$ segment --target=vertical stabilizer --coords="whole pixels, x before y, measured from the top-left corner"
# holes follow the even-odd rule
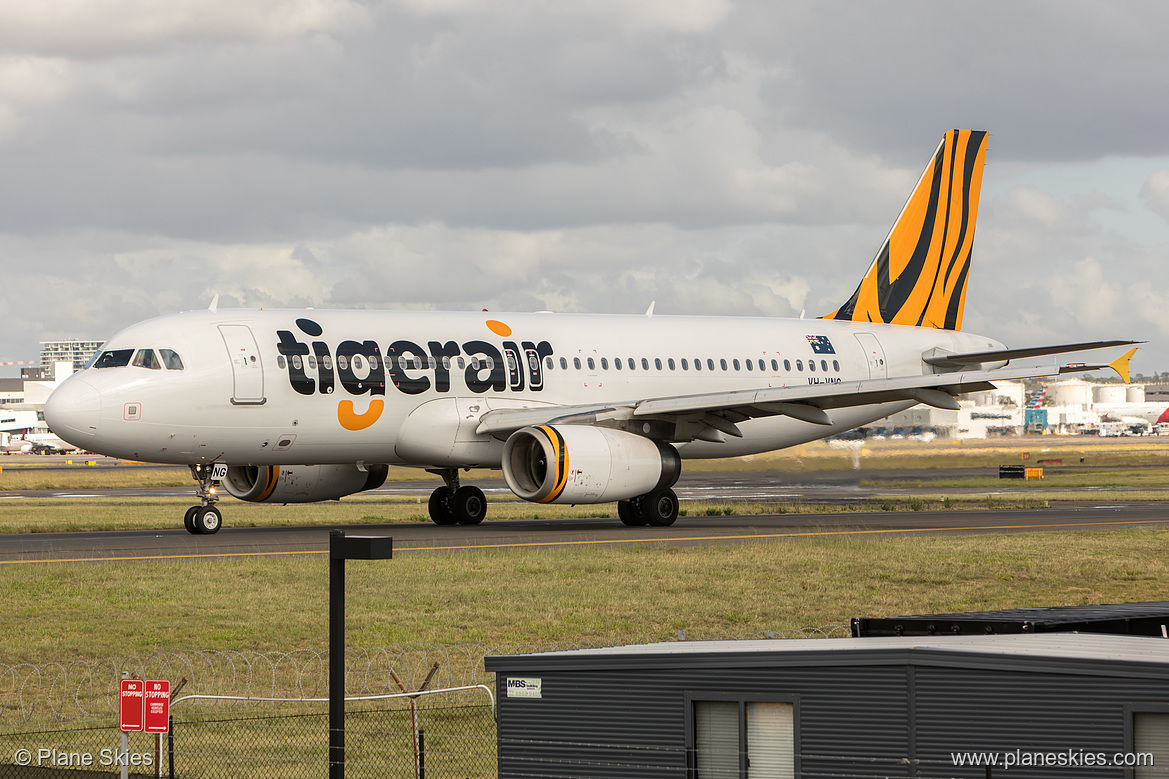
[[[954,330],[961,328],[967,279],[982,179],[987,135],[986,131],[952,130],[947,132],[862,282],[845,305],[823,318],[908,325]]]

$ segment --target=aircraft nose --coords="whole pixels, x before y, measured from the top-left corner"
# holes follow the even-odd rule
[[[94,387],[79,377],[74,377],[67,380],[50,395],[45,404],[44,413],[46,422],[53,433],[69,443],[84,448],[95,438],[98,428],[101,409],[100,394]]]

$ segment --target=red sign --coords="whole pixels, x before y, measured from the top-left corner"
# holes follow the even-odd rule
[[[145,684],[142,680],[132,679],[122,679],[120,688],[119,709],[119,723],[121,732],[143,732],[144,726],[145,700],[144,696]]]
[[[167,733],[169,726],[170,683],[166,680],[146,680],[145,685],[145,691],[144,700],[145,704],[144,729],[146,733]]]

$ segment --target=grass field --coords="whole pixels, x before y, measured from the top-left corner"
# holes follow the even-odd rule
[[[854,616],[1159,599],[1164,595],[1169,531],[1143,530],[938,537],[827,538],[681,549],[650,546],[451,554],[402,553],[392,561],[350,565],[348,588],[350,643],[371,646],[405,643],[542,643],[562,640],[668,638],[683,628],[689,637],[712,636],[840,623]],[[0,565],[0,588],[7,604],[0,618],[0,664],[64,662],[164,651],[323,649],[326,643],[327,569],[323,555],[305,557],[132,563]],[[942,469],[1020,461],[1023,450],[1038,458],[1083,458],[1101,484],[1123,482],[1129,466],[1142,466],[1136,487],[1157,487],[1157,474],[1169,475],[1169,446],[1155,440],[1068,442],[1042,440],[1046,452],[1029,439],[1000,445],[876,443],[862,459],[862,471],[947,463]],[[0,525],[7,532],[176,526],[187,498],[143,499],[29,499],[0,503]],[[232,526],[373,523],[427,520],[424,503],[352,498],[325,506],[259,506],[232,501]],[[693,466],[727,470],[851,468],[851,454],[819,443],[763,457]],[[996,496],[939,493],[878,498],[864,509],[926,508],[1006,503]],[[0,490],[34,489],[15,485],[24,477],[62,489],[88,489],[74,479],[112,473],[86,468],[23,471],[3,465]],[[547,507],[496,501],[492,517],[612,516],[613,506]],[[797,506],[688,503],[692,513],[795,511]],[[116,479],[170,479],[190,484],[184,469],[113,469]],[[1039,483],[1020,500],[1034,505],[1068,496],[1055,478]],[[1093,498],[1111,500],[1119,492],[1092,491]],[[1169,493],[1148,489],[1141,494],[1166,499]]]
[[[909,613],[1162,599],[1169,563],[1169,531],[1140,530],[938,537],[835,538],[688,548],[652,547],[487,551],[453,554],[402,552],[392,561],[349,564],[347,571],[349,642],[369,647],[405,643],[544,643],[564,640],[670,638],[681,628],[694,638],[844,622],[851,616],[888,616]],[[300,557],[101,564],[0,566],[0,587],[7,597],[0,632],[0,663],[93,659],[163,651],[324,649],[327,642],[327,560],[323,554]]]

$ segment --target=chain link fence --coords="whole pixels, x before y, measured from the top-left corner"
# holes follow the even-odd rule
[[[327,766],[328,728],[326,703],[307,699],[328,697],[328,653],[306,650],[290,652],[176,652],[90,662],[0,665],[0,778],[75,779],[110,775],[119,771],[118,692],[123,671],[133,678],[169,679],[174,690],[182,679],[187,681],[179,697],[200,697],[175,703],[171,739],[130,734],[131,776],[171,776],[185,777],[320,776]],[[496,776],[496,734],[493,704],[485,703],[483,690],[464,690],[414,700],[415,714],[408,698],[348,704],[346,715],[347,775],[358,777],[418,776],[461,778]],[[661,641],[656,638],[530,645],[407,645],[379,648],[350,648],[346,654],[346,695],[353,697],[387,695],[418,690],[437,664],[429,689],[485,686],[494,690],[494,675],[483,671],[484,656],[614,646]],[[826,625],[818,628],[766,631],[730,636],[677,635],[679,640],[722,640],[849,637],[848,625]]]

